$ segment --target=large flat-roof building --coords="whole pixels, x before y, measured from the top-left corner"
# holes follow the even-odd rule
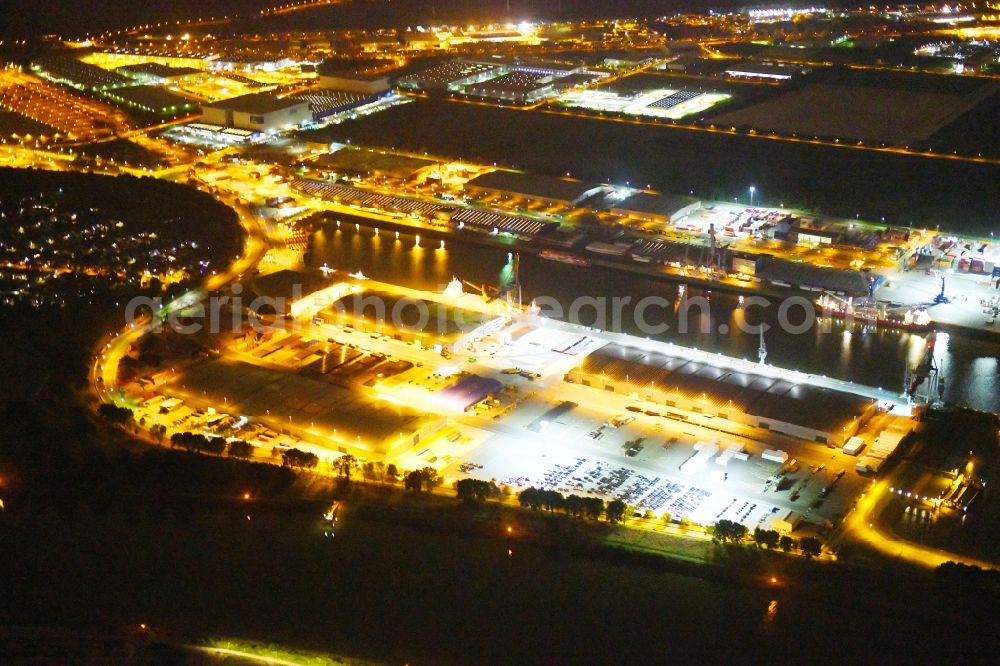
[[[145,62],[116,68],[115,72],[135,79],[140,82],[152,85],[161,85],[184,82],[203,76],[203,70],[187,67],[175,67],[156,62]]]
[[[289,96],[293,99],[307,102],[310,106],[314,120],[320,120],[330,116],[346,112],[374,102],[379,98],[375,95],[324,88],[303,93],[299,93]]]
[[[686,196],[655,194],[647,192],[638,192],[614,204],[610,209],[612,213],[645,222],[664,224],[674,224],[701,208],[701,201],[695,198]]]
[[[196,106],[187,99],[156,86],[148,85],[137,85],[105,91],[104,96],[121,105],[147,113],[162,115],[177,115],[183,113],[192,113]]]
[[[304,162],[307,166],[324,172],[366,177],[380,177],[395,180],[408,180],[416,177],[422,172],[440,164],[434,160],[350,146],[335,146],[336,149],[322,154],[314,159]]]
[[[465,186],[467,193],[475,195],[482,194],[513,196],[527,200],[562,206],[574,206],[589,197],[604,191],[607,187],[599,183],[588,182],[567,178],[562,178],[502,170],[497,170],[479,176],[468,181]]]
[[[450,351],[459,351],[465,343],[499,329],[502,324],[502,318],[462,307],[457,304],[441,301],[414,298],[387,291],[365,287],[361,290],[344,296],[321,310],[318,315],[325,321],[344,326],[350,326],[360,331],[384,335],[429,349],[437,347]]]
[[[184,372],[182,378],[163,387],[167,394],[186,398],[190,395],[226,396],[226,403],[239,413],[282,430],[301,423],[310,424],[310,434],[315,442],[329,447],[332,453],[348,453],[371,460],[380,460],[412,448],[438,431],[446,422],[443,417],[425,413],[413,408],[379,399],[372,394],[347,388],[298,373],[246,362],[223,359],[193,366]]]
[[[349,70],[343,70],[326,73],[321,73],[319,77],[320,86],[326,89],[371,95],[377,95],[389,91],[391,87],[390,75],[386,73],[374,73],[370,74]]]
[[[541,72],[529,71],[516,69],[490,79],[465,86],[464,93],[490,99],[520,103],[533,103],[555,94],[554,79],[552,75]]]
[[[206,104],[203,108],[201,122],[227,127],[232,127],[263,132],[273,132],[285,129],[290,129],[311,121],[313,116],[308,102],[300,99],[282,98],[266,93],[254,93]]]
[[[397,86],[406,90],[461,90],[463,86],[470,85],[493,78],[506,71],[503,62],[492,63],[462,60],[453,60],[430,67],[420,72],[402,77],[397,82]]]
[[[679,354],[673,355],[615,343],[609,343],[588,356],[564,377],[567,381],[617,393],[634,394],[643,399],[683,412],[701,414],[833,446],[840,446],[860,428],[876,410],[875,400],[853,394],[760,373],[704,363]]]

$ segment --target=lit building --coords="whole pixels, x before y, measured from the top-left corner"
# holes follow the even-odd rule
[[[283,99],[267,93],[255,93],[220,101],[204,105],[201,122],[226,127],[232,127],[268,133],[295,127],[313,121],[313,114],[307,101],[287,98]]]
[[[611,213],[645,222],[650,222],[662,224],[674,224],[701,208],[701,201],[691,197],[676,195],[664,195],[645,192],[638,192],[616,203],[611,209]]]
[[[448,351],[458,351],[470,342],[500,329],[505,321],[502,317],[467,309],[453,303],[412,297],[366,288],[340,298],[321,310],[318,316],[327,322],[378,335],[384,335],[425,348],[436,348]]]
[[[833,446],[842,446],[876,411],[876,401],[853,394],[755,372],[707,364],[681,355],[676,356],[610,342],[587,357],[565,376],[567,381],[611,392],[627,394],[674,409],[681,415],[695,413]]]
[[[551,205],[574,206],[590,197],[603,192],[607,189],[605,185],[568,178],[562,178],[502,170],[497,170],[479,176],[468,181],[465,186],[466,192],[473,195],[503,195]]]
[[[389,91],[391,87],[390,76],[385,73],[377,73],[369,74],[353,71],[338,71],[327,74],[321,72],[319,79],[321,88],[338,91],[375,95]]]

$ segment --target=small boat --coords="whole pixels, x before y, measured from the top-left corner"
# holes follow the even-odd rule
[[[586,259],[569,253],[546,249],[540,252],[540,257],[547,260],[560,262],[583,267],[589,266],[590,262]]]

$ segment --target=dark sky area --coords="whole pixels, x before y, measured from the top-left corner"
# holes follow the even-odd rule
[[[669,14],[682,11],[731,8],[759,4],[745,0],[372,0],[352,0],[344,5],[316,9],[271,19],[266,23],[273,29],[314,27],[319,28],[406,24],[417,22],[481,19],[518,19]],[[144,2],[133,0],[89,0],[79,3],[62,0],[25,0],[3,11],[0,32],[5,37],[29,37],[47,34],[77,35],[84,32],[134,25],[145,22],[240,12],[247,13],[282,3],[278,0],[155,0]],[[788,4],[809,4],[805,0]]]

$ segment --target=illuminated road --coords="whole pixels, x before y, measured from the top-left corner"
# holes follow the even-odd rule
[[[876,482],[868,492],[863,495],[844,523],[845,535],[870,546],[887,556],[900,558],[909,562],[930,568],[934,568],[946,562],[951,561],[987,569],[1000,569],[999,564],[903,540],[893,534],[880,523],[881,515],[892,496],[888,489],[892,486],[892,480],[898,475],[899,467],[887,476]]]

